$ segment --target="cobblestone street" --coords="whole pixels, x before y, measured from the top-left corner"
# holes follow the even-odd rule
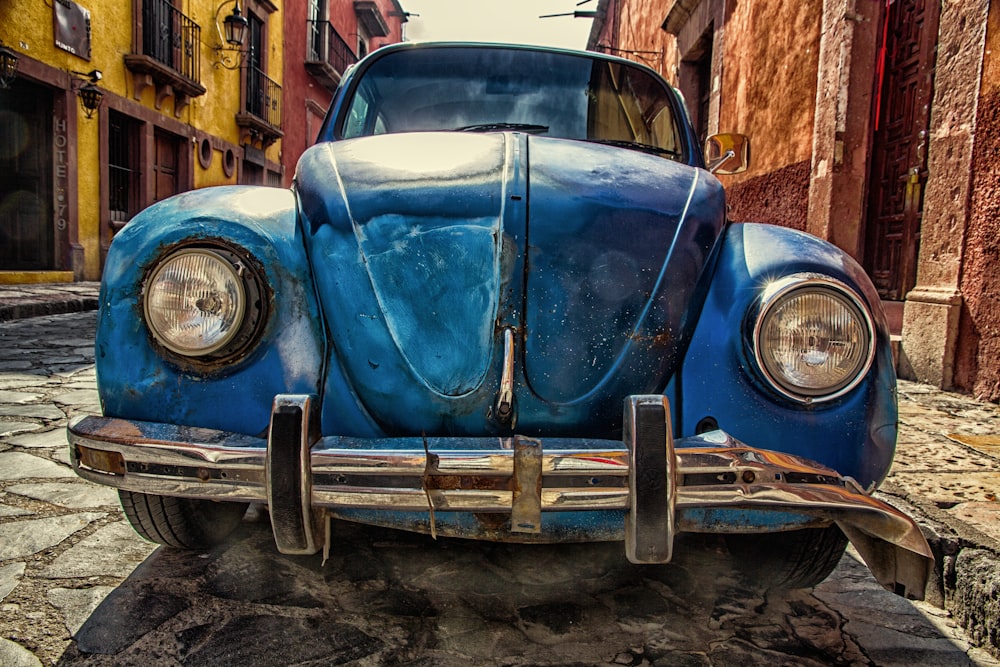
[[[0,322],[0,664],[13,667],[44,665],[471,665],[999,665],[985,650],[972,647],[968,637],[988,645],[1000,602],[996,570],[1000,481],[996,436],[1000,431],[1000,408],[909,382],[900,384],[902,431],[897,463],[882,496],[914,512],[940,552],[941,571],[928,603],[911,603],[882,590],[850,549],[831,578],[814,590],[766,596],[745,587],[716,539],[682,535],[671,566],[639,567],[627,564],[620,544],[537,546],[496,545],[441,539],[348,524],[336,524],[330,559],[278,555],[264,513],[249,517],[231,541],[209,553],[184,553],[142,542],[125,521],[114,492],[79,479],[69,469],[65,425],[72,416],[99,411],[93,366],[94,311]]]

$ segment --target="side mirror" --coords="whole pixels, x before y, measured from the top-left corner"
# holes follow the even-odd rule
[[[705,158],[709,171],[714,174],[728,175],[740,173],[748,169],[750,157],[750,142],[747,136],[735,133],[724,133],[709,136],[706,140],[705,147]]]

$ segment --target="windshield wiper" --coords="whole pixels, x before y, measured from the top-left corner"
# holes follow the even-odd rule
[[[470,125],[456,128],[455,131],[484,132],[497,131],[519,131],[534,134],[546,133],[550,128],[545,125],[518,123],[496,122],[498,123],[487,123]]]
[[[677,158],[683,156],[680,152],[656,146],[633,141],[610,139],[589,139],[587,140],[596,143],[631,149],[659,155],[664,155]]]

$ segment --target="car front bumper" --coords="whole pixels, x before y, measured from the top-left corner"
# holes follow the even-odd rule
[[[662,396],[633,396],[626,399],[622,441],[572,438],[490,437],[408,437],[373,439],[318,435],[314,398],[300,395],[280,395],[275,399],[267,438],[193,427],[91,416],[72,421],[68,434],[73,468],[84,479],[129,491],[223,501],[268,503],[277,546],[282,553],[311,554],[323,547],[326,517],[375,512],[385,525],[474,538],[514,541],[575,541],[624,539],[629,560],[636,563],[669,562],[677,532],[764,533],[837,524],[857,549],[883,587],[910,598],[921,599],[934,558],[918,526],[907,515],[868,494],[856,482],[814,462],[770,450],[752,448],[720,431],[672,441],[667,402]],[[579,522],[571,531],[547,530],[543,512],[553,518],[596,511],[608,520]],[[452,512],[474,516],[476,521],[457,523],[441,520]]]

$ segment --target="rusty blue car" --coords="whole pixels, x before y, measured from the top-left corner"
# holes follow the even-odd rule
[[[108,254],[100,295],[96,359],[102,414],[80,417],[69,426],[71,461],[80,477],[118,489],[126,516],[141,536],[173,548],[206,549],[228,538],[252,503],[266,508],[280,552],[307,555],[331,547],[331,524],[352,521],[443,536],[520,543],[618,541],[633,564],[668,563],[680,533],[718,533],[755,581],[771,587],[812,587],[832,572],[850,540],[883,586],[908,598],[922,598],[933,556],[915,521],[872,494],[890,470],[897,433],[895,374],[885,317],[871,283],[853,258],[822,240],[787,228],[727,220],[726,196],[717,176],[746,168],[749,141],[742,135],[720,134],[698,141],[679,93],[650,69],[608,55],[528,46],[406,42],[372,52],[343,77],[317,141],[299,160],[291,189],[227,185],[183,193],[144,209],[116,236]]]

